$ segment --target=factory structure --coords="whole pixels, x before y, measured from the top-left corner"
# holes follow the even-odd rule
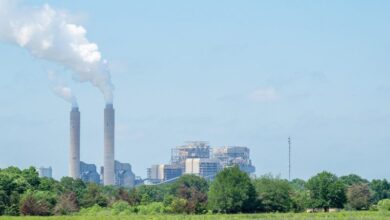
[[[103,181],[104,185],[114,185],[115,183],[115,112],[112,104],[107,104],[105,109],[104,110],[104,166]]]
[[[80,113],[78,107],[72,107],[70,114],[70,137],[69,158],[69,176],[75,179],[81,178],[80,177]]]
[[[43,177],[52,178],[52,167],[40,167],[38,171],[39,175],[39,177]]]
[[[250,151],[248,147],[242,146],[229,146],[215,147],[211,148],[208,142],[204,141],[195,141],[187,142],[183,145],[175,147],[171,150],[171,156],[170,163],[166,164],[156,164],[147,169],[147,177],[144,181],[140,177],[136,177],[132,170],[132,166],[128,163],[121,163],[115,159],[115,111],[112,104],[106,104],[104,111],[103,128],[104,128],[103,149],[103,165],[98,173],[98,167],[94,164],[88,163],[81,161],[80,150],[80,120],[81,116],[78,106],[73,106],[70,112],[70,128],[69,159],[69,176],[75,179],[80,179],[86,182],[105,185],[109,185],[125,187],[133,187],[145,182],[151,184],[157,184],[174,181],[184,174],[191,174],[203,177],[210,180],[214,179],[218,172],[227,167],[237,166],[243,171],[250,175],[254,173],[255,169],[250,158]],[[40,176],[52,177],[51,168],[40,168]]]
[[[80,112],[77,106],[73,106],[70,112],[70,135],[69,158],[69,176],[75,179],[80,179],[86,182],[107,185],[113,185],[127,187],[133,187],[141,182],[140,178],[135,176],[129,163],[122,163],[115,160],[115,111],[112,104],[107,104],[104,110],[104,143],[103,158],[104,164],[100,170],[100,175],[97,171],[97,165],[87,163],[80,160]],[[47,176],[49,175],[42,174],[42,176]],[[51,175],[51,167],[50,169],[50,177]]]
[[[256,171],[250,159],[250,151],[248,147],[240,146],[231,146],[215,147],[211,148],[207,141],[193,141],[192,142],[188,142],[184,145],[173,148],[171,152],[171,160],[170,164],[163,164],[153,165],[147,169],[147,181],[151,184],[156,184],[173,181],[185,174],[191,174],[200,176],[212,180],[219,171],[227,167],[238,166],[243,171],[251,175]]]
[[[222,167],[229,167],[237,165],[241,170],[249,174],[251,174],[255,172],[255,168],[252,164],[250,157],[250,152],[249,148],[241,146],[226,146],[222,147],[217,147],[213,148],[213,154],[212,152],[213,157],[219,161]]]
[[[80,161],[80,179],[84,181],[85,182],[100,184],[100,176],[98,172],[97,173],[97,169],[96,165],[92,164],[88,164],[84,162]]]

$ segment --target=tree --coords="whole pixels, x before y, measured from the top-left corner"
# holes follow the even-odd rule
[[[287,212],[292,209],[293,203],[291,196],[293,192],[293,190],[288,181],[281,179],[277,177],[273,177],[272,175],[265,175],[255,180],[254,183],[258,196],[258,198],[261,204],[261,210],[267,212]]]
[[[76,193],[76,197],[79,198],[81,198],[87,187],[87,185],[80,179],[74,179],[70,177],[62,177],[60,181],[61,190],[64,192],[72,192]]]
[[[376,179],[372,180],[370,184],[370,188],[373,192],[372,198],[372,202],[376,204],[377,202],[381,200],[390,198],[390,183],[385,179],[381,180]]]
[[[346,186],[350,186],[358,184],[368,184],[369,182],[368,180],[364,179],[361,177],[355,174],[351,174],[346,176],[342,176],[339,178]]]
[[[40,180],[39,175],[37,171],[34,167],[30,167],[30,168],[22,170],[22,176],[28,183],[30,187],[37,188],[39,185],[40,184]]]
[[[133,206],[135,205],[139,205],[141,202],[141,197],[138,191],[134,188],[130,190],[129,195],[129,204]]]
[[[347,194],[348,206],[353,209],[357,210],[368,209],[370,202],[371,194],[369,189],[368,184],[354,184],[356,185],[349,186],[347,190]]]
[[[209,208],[215,212],[226,213],[252,212],[256,210],[258,206],[258,202],[255,188],[252,183],[247,173],[243,172],[237,167],[232,167],[230,168],[225,168],[222,172],[218,173],[215,179],[211,184],[209,194],[208,196],[209,200]]]
[[[299,191],[295,189],[291,195],[292,203],[292,211],[297,212],[301,212],[305,210],[305,209],[309,207],[309,203],[310,199],[309,194],[307,190],[303,190]]]
[[[35,190],[40,183],[40,179],[34,167],[25,170],[21,170],[16,167],[8,167],[8,168],[0,170],[0,192],[1,196],[0,201],[0,214],[9,215],[19,215],[20,199],[22,194],[29,190]]]
[[[50,200],[50,198],[45,198],[47,197],[43,196],[48,194],[41,194],[38,192],[35,192],[29,191],[23,195],[21,200],[20,203],[20,214],[23,215],[42,216],[46,216],[51,215],[51,206],[52,206],[48,200]]]
[[[304,180],[300,179],[296,178],[298,179],[293,179],[290,183],[291,187],[296,191],[302,191],[306,190],[306,181]]]
[[[322,208],[327,212],[331,207],[336,208],[342,208],[346,200],[346,192],[345,185],[333,174],[324,171],[309,179],[306,186],[309,191],[310,195],[310,205],[314,208]]]
[[[309,194],[307,189],[306,188],[306,181],[301,179],[293,179],[290,183],[291,188],[292,186],[293,191],[291,195],[292,203],[292,210],[295,212],[300,212],[304,211],[308,206],[309,208]]]
[[[40,178],[40,183],[38,187],[35,187],[39,190],[44,191],[50,191],[58,193],[61,193],[62,189],[62,187],[60,183],[56,180],[52,178],[45,177],[41,177],[43,178]]]
[[[154,202],[163,202],[164,200],[165,195],[169,194],[170,190],[170,186],[168,185],[143,185],[139,187],[138,186],[137,190],[140,196],[141,200],[141,204],[146,204]]]
[[[122,187],[118,189],[115,196],[116,201],[125,201],[129,203],[130,199],[130,195],[128,191]]]
[[[87,187],[86,191],[81,199],[80,203],[82,207],[90,207],[95,205],[96,204],[102,207],[106,207],[108,204],[108,200],[102,194],[102,187],[95,184],[88,184]]]
[[[73,192],[69,192],[71,193],[65,193],[60,196],[59,197],[56,205],[54,209],[54,213],[57,215],[65,215],[70,214],[79,210],[77,203],[77,201],[76,194]]]
[[[172,186],[172,193],[177,197],[186,200],[184,208],[184,212],[189,213],[187,214],[194,213],[200,214],[201,213],[205,213],[207,209],[207,199],[208,185],[207,181],[203,178],[198,176],[192,175],[184,175],[177,180]],[[173,200],[178,204],[183,204],[183,201]]]

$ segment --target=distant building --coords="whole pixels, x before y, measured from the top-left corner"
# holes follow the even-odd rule
[[[158,183],[175,181],[176,178],[184,174],[193,174],[209,179],[213,179],[220,170],[227,167],[238,166],[243,171],[249,174],[253,174],[256,171],[250,159],[250,152],[249,148],[241,146],[232,146],[218,147],[211,149],[208,142],[200,141],[191,141],[193,142],[188,142],[184,145],[173,148],[171,152],[171,164],[165,164],[153,165],[147,169],[147,176],[146,183],[151,184],[158,184]]]
[[[130,164],[128,163],[122,163],[118,161],[115,160],[114,169],[114,184],[115,186],[119,186],[131,188],[140,183],[143,182],[136,178],[135,174],[132,172],[132,168]],[[101,170],[101,177],[102,177],[101,181],[103,184],[104,180],[104,168],[102,165]]]
[[[185,163],[186,159],[191,158],[210,158],[210,147],[208,143],[209,142],[199,141],[194,141],[190,142],[187,142],[187,144],[173,148],[171,152],[171,164],[176,166],[181,167],[182,171],[183,173],[185,169]]]
[[[84,181],[85,182],[100,184],[100,176],[97,171],[96,165],[92,164],[88,164],[84,162],[80,161],[80,179]]]
[[[152,165],[151,167],[147,169],[147,179],[148,179],[150,183],[155,184],[159,183],[163,181],[163,169],[162,165]]]
[[[132,172],[132,168],[130,164],[128,163],[122,163],[118,161],[115,161],[115,184],[116,186],[129,187],[134,187],[136,178],[134,173]]]
[[[249,148],[241,146],[227,146],[223,147],[217,147],[213,148],[213,158],[219,160],[222,168],[234,166],[238,166],[241,170],[250,174],[255,172],[255,168],[252,164],[251,160],[250,159],[250,152]]]
[[[220,169],[220,164],[218,160],[205,158],[187,158],[185,162],[185,174],[192,174],[196,175],[201,176],[208,179],[214,179],[214,178]]]
[[[164,172],[164,181],[167,181],[181,176],[183,172],[182,173],[182,168],[178,166],[174,165],[165,165],[163,170]]]
[[[162,164],[158,165],[152,165],[148,170],[148,179],[150,183],[154,184],[159,183],[173,179],[182,175],[182,169],[180,166],[167,164]]]
[[[39,170],[39,177],[43,177],[52,178],[52,167],[40,167]]]

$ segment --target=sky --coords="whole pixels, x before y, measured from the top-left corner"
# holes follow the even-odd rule
[[[340,175],[355,173],[369,179],[390,177],[388,169],[390,150],[390,136],[388,132],[390,125],[390,27],[390,1],[384,1],[201,1],[46,1],[22,1],[23,5],[41,7],[45,4],[73,15],[77,22],[84,27],[89,41],[97,44],[102,55],[109,63],[114,91],[114,105],[116,112],[116,159],[131,164],[136,176],[146,177],[146,170],[150,165],[169,162],[171,148],[193,140],[208,141],[211,146],[239,145],[250,147],[252,161],[256,168],[256,175],[273,174],[288,178],[288,136],[292,137],[292,178],[308,178],[324,170]],[[105,101],[98,89],[87,82],[83,83],[72,80],[72,71],[57,64],[34,57],[27,51],[13,44],[0,41],[0,168],[11,166],[52,166],[54,178],[59,178],[68,174],[69,116],[71,105],[55,95],[50,88],[47,72],[54,69],[72,89],[78,100],[81,114],[81,160],[101,166],[103,161],[103,112]]]

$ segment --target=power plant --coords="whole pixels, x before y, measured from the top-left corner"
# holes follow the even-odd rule
[[[131,164],[125,164],[127,169],[126,171],[128,174],[124,175],[122,171],[116,172],[116,166],[122,165],[124,164],[115,161],[115,111],[112,104],[106,104],[104,111],[104,163],[101,174],[102,174],[102,179],[101,183],[105,185],[111,185],[134,186],[135,180],[135,176],[131,171]],[[70,115],[70,134],[69,165],[69,176],[75,179],[81,179],[86,182],[100,183],[99,176],[100,176],[96,171],[96,166],[93,164],[89,164],[85,163],[80,160],[80,113],[77,106],[73,106]],[[129,174],[132,178],[129,179]]]
[[[81,178],[80,177],[80,113],[78,107],[72,107],[72,109],[70,113],[70,138],[69,167],[69,176],[75,179]]]
[[[104,110],[104,168],[103,181],[104,185],[114,185],[115,183],[115,111],[112,104],[106,104],[106,106]]]

